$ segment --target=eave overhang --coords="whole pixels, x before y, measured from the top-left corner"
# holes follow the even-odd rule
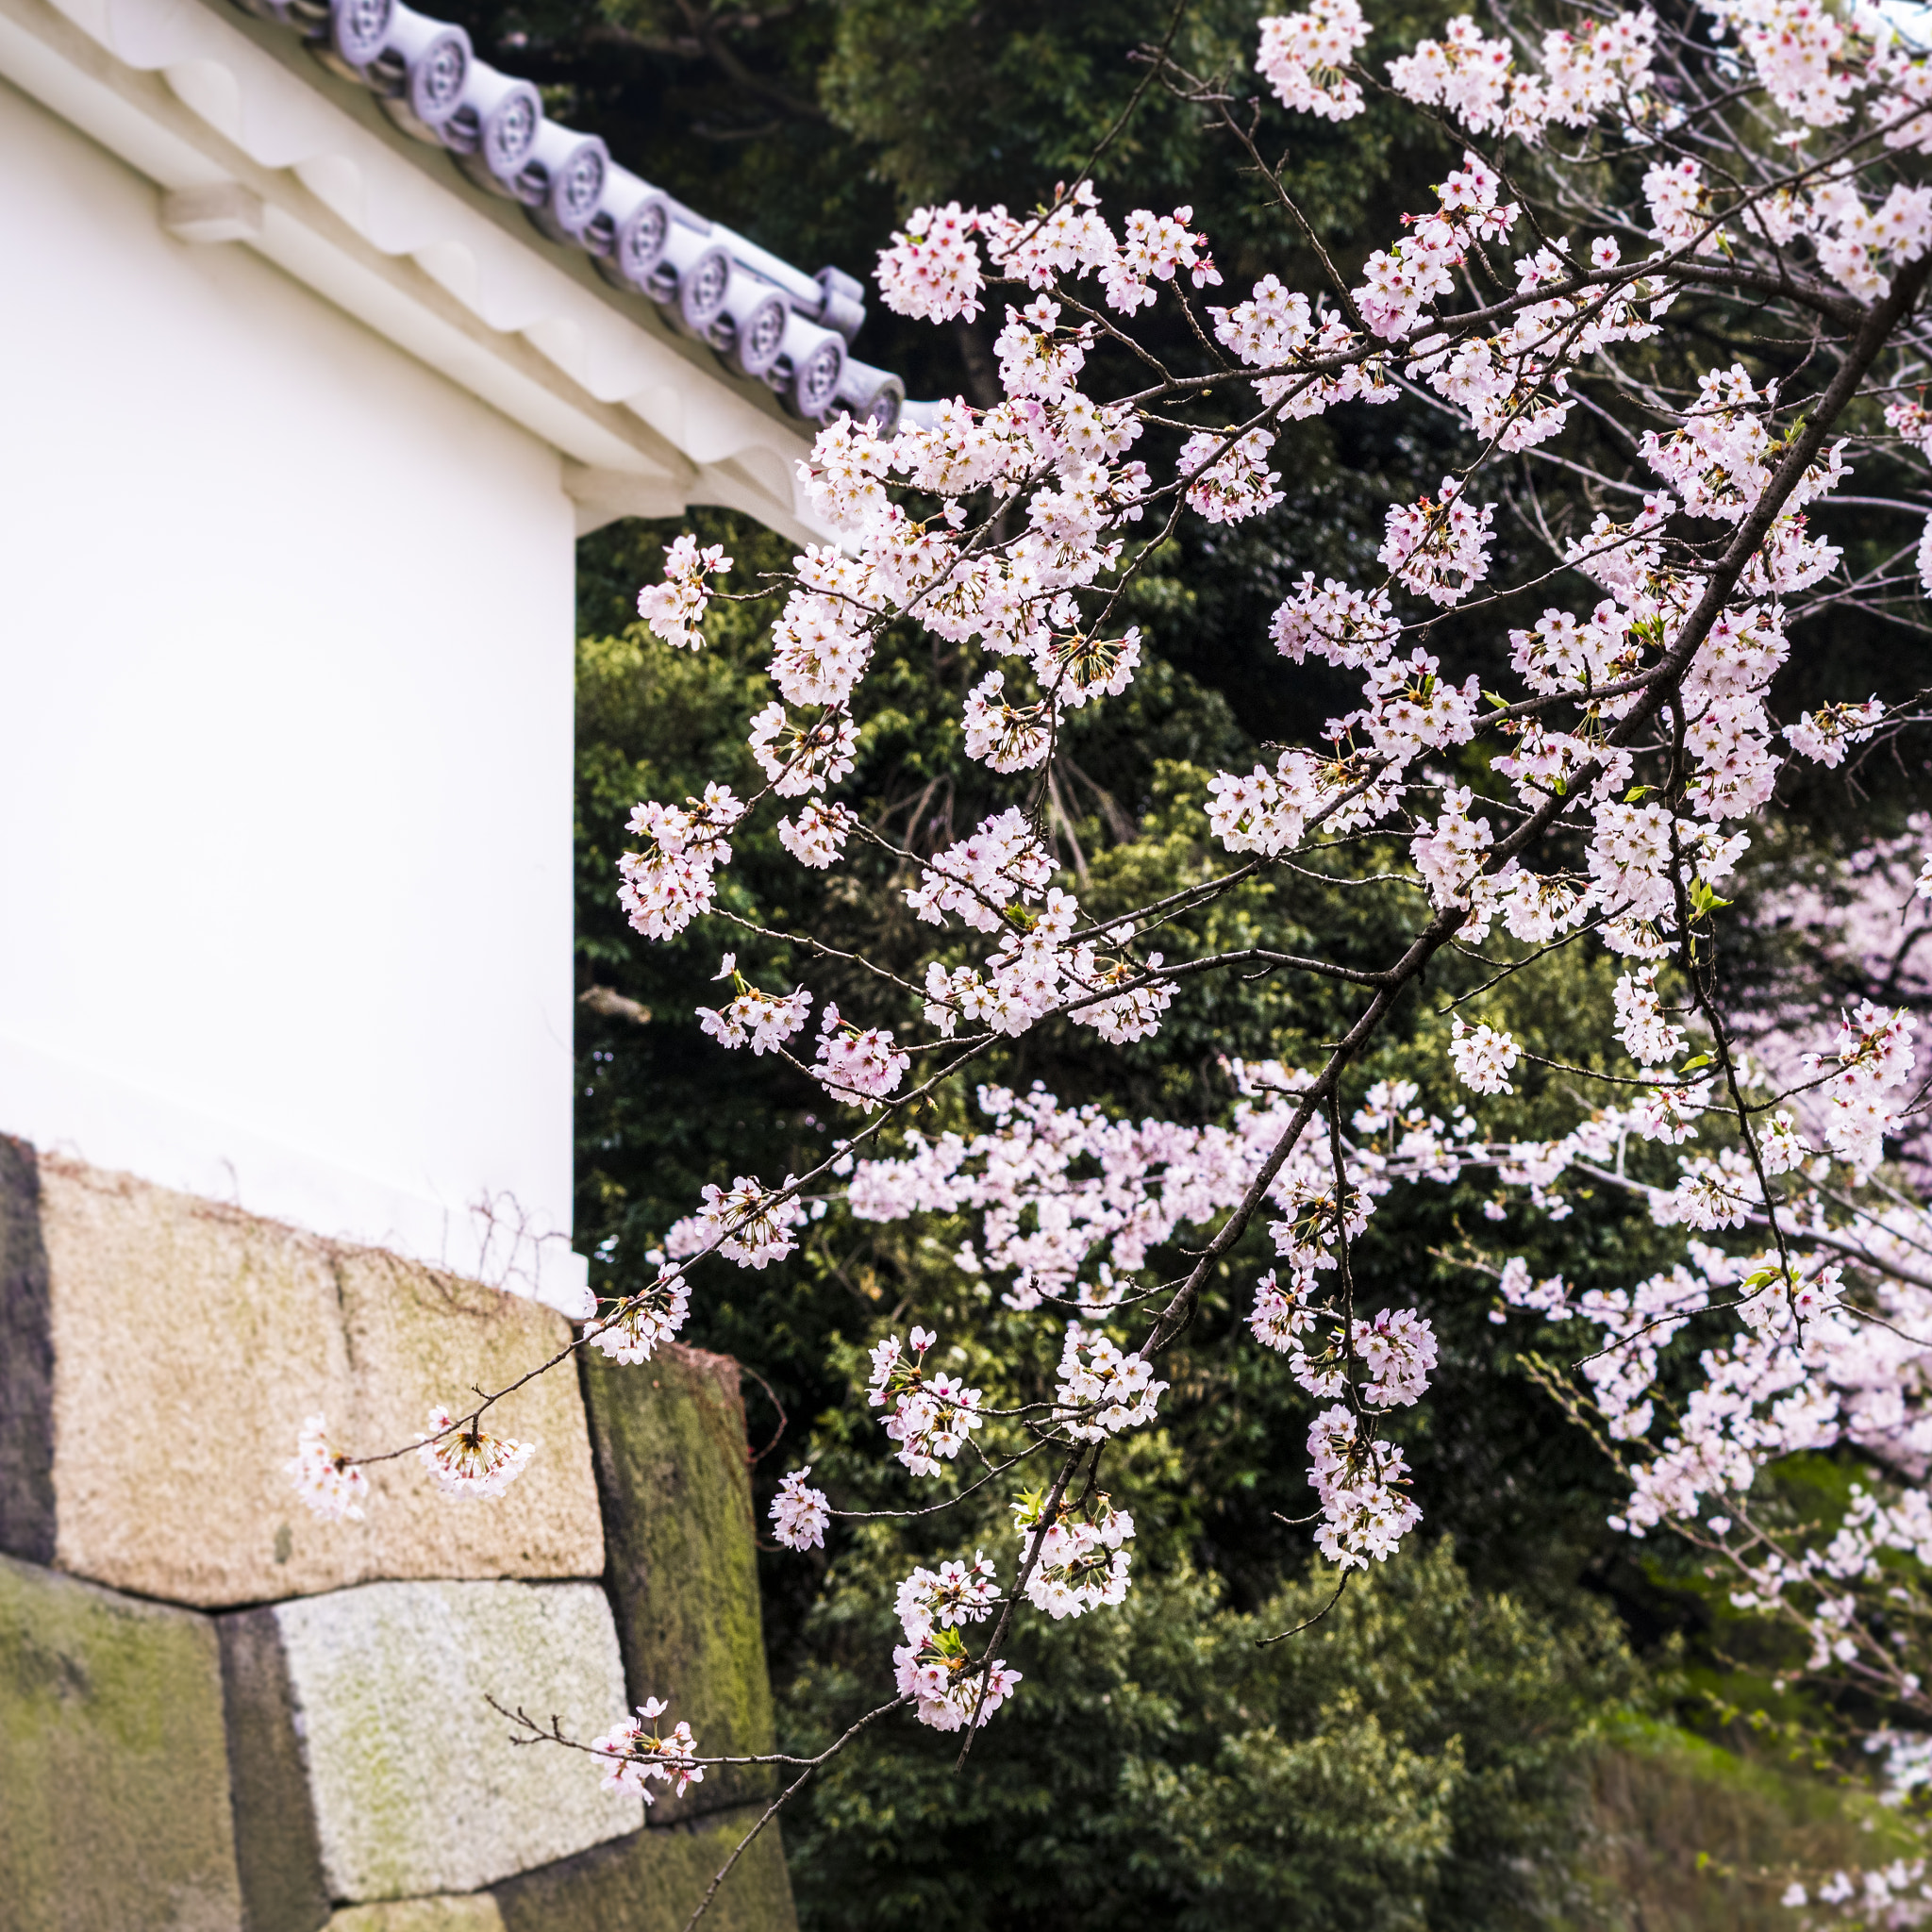
[[[325,33],[193,0],[0,0],[0,74],[157,184],[158,219],[183,241],[248,247],[559,451],[581,532],[623,515],[674,516],[694,502],[729,506],[799,540],[820,537],[794,478],[817,421],[845,408],[890,424],[903,395],[894,379],[843,353],[861,313],[856,284],[831,271],[811,278],[671,203],[669,244],[651,264],[634,232],[626,259],[642,291],[613,271],[619,210],[637,215],[641,184],[594,149],[595,167],[583,167],[584,140],[541,118],[515,174],[503,180],[410,119],[407,62],[402,98],[345,73],[336,45],[359,15],[422,46],[435,23],[374,0],[321,10]],[[508,82],[466,55],[462,81],[472,96],[501,98]],[[593,175],[596,193],[559,227],[553,206],[575,180],[580,203]],[[741,323],[759,332],[758,344],[738,342]]]

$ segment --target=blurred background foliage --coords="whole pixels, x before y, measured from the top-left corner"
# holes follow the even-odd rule
[[[1553,1340],[1492,1319],[1493,1286],[1456,1256],[1516,1252],[1585,1286],[1624,1284],[1665,1262],[1664,1241],[1619,1197],[1580,1199],[1567,1222],[1491,1224],[1491,1190],[1476,1178],[1388,1196],[1356,1254],[1360,1291],[1373,1302],[1421,1302],[1443,1350],[1431,1396],[1400,1424],[1428,1535],[1302,1636],[1258,1650],[1333,1596],[1303,1530],[1309,1402],[1243,1325],[1266,1236],[1242,1243],[1167,1363],[1161,1427],[1110,1454],[1106,1485],[1136,1515],[1135,1586],[1124,1612],[1067,1626],[1026,1616],[1006,1648],[1028,1679],[1011,1723],[993,1725],[956,1783],[953,1741],[907,1725],[878,1732],[814,1786],[786,1830],[803,1912],[812,1926],[1001,1927],[1045,1910],[1070,1925],[1346,1926],[1673,1925],[1658,1901],[1727,1900],[1714,1924],[1776,1922],[1758,1867],[1783,1845],[1783,1751],[1724,1712],[1770,1706],[1774,1657],[1739,1664],[1715,1591],[1660,1549],[1646,1562],[1604,1526],[1619,1497],[1611,1469],[1524,1375],[1517,1350]],[[792,948],[713,923],[655,946],[629,932],[609,890],[625,816],[637,796],[681,797],[711,775],[751,784],[742,721],[763,697],[760,605],[716,605],[704,653],[669,653],[622,616],[672,529],[629,525],[585,543],[579,681],[579,921],[583,978],[641,1004],[648,1024],[586,1015],[580,1029],[579,1232],[601,1292],[621,1292],[707,1180],[803,1170],[839,1131],[814,1084],[704,1039],[693,1018],[725,946],[760,985],[795,984],[808,964]],[[756,1475],[761,1505],[782,1470],[806,1461],[844,1509],[901,1508],[954,1491],[969,1474],[917,1485],[888,1459],[864,1392],[866,1347],[916,1320],[940,1330],[951,1367],[1000,1402],[1050,1385],[1058,1325],[1003,1311],[952,1261],[968,1219],[855,1224],[831,1216],[790,1264],[710,1274],[687,1334],[749,1364],[753,1440],[787,1430]],[[1060,852],[1085,863],[1084,902],[1104,912],[1183,885],[1209,860],[1201,805],[1209,770],[1255,755],[1228,700],[1158,657],[1124,698],[1074,721]],[[820,1748],[887,1689],[893,1585],[914,1562],[1014,1547],[999,1485],[934,1521],[837,1525],[826,1552],[765,1557],[767,1637],[791,1743]],[[1223,1119],[1234,1095],[1223,1056],[1307,1061],[1344,1010],[1328,988],[1227,979],[1190,983],[1156,1041],[1118,1052],[1054,1024],[1009,1044],[988,1077],[1166,1118]],[[893,638],[866,687],[854,806],[930,847],[997,803],[959,748],[957,685],[935,675],[927,641]],[[736,842],[721,904],[901,968],[919,947],[889,861],[865,852],[827,874],[803,874],[762,830]],[[1374,958],[1395,936],[1399,894],[1278,880],[1218,906],[1183,945],[1251,941]],[[1757,1860],[1736,1881],[1690,1862],[1627,1922],[1602,1861],[1636,1857],[1628,1807],[1657,1763],[1680,1782],[1725,1786],[1711,1816]],[[1584,1008],[1608,1005],[1607,967],[1578,956],[1561,979],[1521,977],[1489,1011],[1560,1059],[1601,1057]],[[1408,1077],[1444,1116],[1455,1107],[1429,987],[1398,1016],[1356,1083]],[[1730,1737],[1747,1755],[1631,1752],[1605,1724],[1627,1713]],[[1498,1132],[1556,1131],[1575,1105],[1560,1082],[1529,1082],[1485,1119]],[[727,544],[744,593],[788,546],[731,516],[696,512],[700,536]],[[811,983],[853,1012],[883,1015],[870,986],[820,964]],[[963,1095],[922,1125],[973,1131],[978,1112]]]
[[[1307,1400],[1242,1324],[1266,1238],[1245,1241],[1169,1360],[1161,1428],[1109,1457],[1108,1487],[1136,1514],[1135,1585],[1124,1609],[1064,1626],[1023,1615],[1006,1648],[1027,1683],[955,1778],[956,1743],[896,1722],[838,1763],[785,1820],[795,1885],[808,1927],[997,1927],[1679,1928],[1777,1924],[1776,1866],[1877,1857],[1891,1827],[1802,1741],[1829,1713],[1772,1688],[1784,1658],[1677,1550],[1613,1536],[1615,1473],[1526,1376],[1520,1350],[1591,1343],[1496,1321],[1492,1284],[1469,1259],[1514,1252],[1582,1287],[1624,1285],[1666,1263],[1665,1242],[1625,1198],[1577,1193],[1570,1219],[1493,1221],[1491,1191],[1475,1179],[1397,1191],[1376,1212],[1356,1263],[1368,1300],[1422,1304],[1442,1343],[1437,1384],[1399,1426],[1426,1519],[1415,1544],[1296,1638],[1257,1648],[1333,1598],[1306,1538]],[[1170,29],[1166,0],[785,0],[764,7],[688,0],[445,0],[489,58],[542,84],[553,113],[605,136],[620,160],[808,270],[827,261],[860,275],[909,206],[933,199],[1028,206],[1081,167],[1141,77],[1133,53]],[[804,1169],[838,1131],[815,1085],[700,1036],[721,950],[769,989],[804,976],[793,948],[705,921],[669,945],[642,942],[617,911],[612,866],[637,798],[680,799],[713,776],[755,790],[744,723],[768,694],[761,641],[791,546],[725,512],[610,527],[580,548],[577,829],[580,979],[639,1003],[647,1020],[581,1012],[578,1232],[601,1292],[624,1292],[705,1182]],[[1280,508],[1235,530],[1191,526],[1163,548],[1130,596],[1149,654],[1128,694],[1074,716],[1053,771],[1053,836],[1082,904],[1103,914],[1177,888],[1207,866],[1205,782],[1349,706],[1346,682],[1316,666],[1288,675],[1267,641],[1267,617],[1303,570],[1369,578],[1386,506],[1431,488],[1457,447],[1442,416],[1354,407],[1283,433]],[[782,1470],[808,1461],[841,1507],[876,1510],[915,1501],[862,1398],[864,1349],[916,1319],[939,1329],[969,1379],[993,1389],[1048,1377],[1057,1344],[951,1261],[968,1224],[854,1224],[831,1217],[789,1265],[706,1276],[686,1335],[746,1363],[754,1441],[785,1431],[756,1473],[761,1507]],[[826,1552],[765,1558],[766,1633],[790,1747],[820,1746],[889,1688],[891,1586],[913,1562],[1014,1546],[992,1489],[934,1521],[836,1526]],[[986,1077],[1182,1121],[1226,1117],[1229,1056],[1307,1063],[1350,1006],[1329,983],[1191,981],[1156,1041],[1118,1051],[1058,1024],[1008,1044]],[[1016,794],[963,755],[958,706],[979,660],[914,633],[890,635],[862,691],[860,764],[842,795],[916,852],[944,844]],[[1191,204],[1234,293],[1267,270],[1312,288],[1315,266],[1226,137],[1158,89],[1095,170],[1109,206]],[[1338,260],[1358,262],[1454,156],[1425,118],[1380,101],[1341,128],[1261,112],[1258,138]],[[827,874],[805,874],[756,829],[722,885],[728,908],[903,969],[920,951],[893,863],[865,849]],[[1413,907],[1401,888],[1272,876],[1179,930],[1169,954],[1240,939],[1380,964]],[[1553,1058],[1600,1066],[1609,962],[1567,953],[1550,971],[1506,981],[1482,1009]],[[714,607],[704,653],[670,652],[634,623],[634,596],[684,526],[726,545],[742,603]],[[911,392],[991,400],[993,316],[935,331],[873,307],[858,352],[906,374]],[[1438,1011],[1480,976],[1464,959],[1433,970],[1352,1078],[1351,1106],[1374,1078],[1408,1078],[1441,1115],[1455,1108]],[[1175,58],[1247,101],[1255,6],[1197,0],[1174,30]],[[1843,835],[1841,777],[1795,795],[1795,828],[1757,856],[1776,877],[1820,877]],[[1877,625],[1828,620],[1785,676],[1804,692],[1826,658],[1884,691],[1908,676]],[[1818,978],[1819,958],[1790,930],[1726,938],[1737,996]],[[1577,1107],[1564,1077],[1533,1073],[1482,1119],[1491,1134],[1561,1131]],[[1924,771],[1900,763],[1856,777],[1890,823],[1920,803]],[[1445,624],[1442,642],[1478,666],[1503,658],[1507,622]],[[870,981],[815,966],[818,997],[891,1023]],[[1376,58],[1452,9],[1377,8]],[[1830,1468],[1790,1475],[1794,1509],[1830,1508]],[[1499,516],[1499,552],[1535,547],[1516,499]],[[921,1124],[970,1132],[979,1118],[967,1093]],[[1374,850],[1329,855],[1335,881],[1378,870]],[[1165,307],[1152,324],[1170,354],[1193,353]],[[1843,541],[1883,545],[1871,518]]]

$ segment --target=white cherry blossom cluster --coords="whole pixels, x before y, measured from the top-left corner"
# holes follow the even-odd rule
[[[1247,1322],[1257,1342],[1290,1357],[1296,1380],[1313,1394],[1332,1397],[1346,1380],[1344,1365],[1311,1362],[1306,1343],[1324,1316],[1332,1317],[1335,1311],[1321,1300],[1313,1271],[1299,1272],[1284,1284],[1272,1268],[1257,1279],[1255,1301]]]
[[[648,1805],[655,1803],[654,1782],[668,1784],[674,1797],[682,1796],[689,1787],[704,1780],[704,1765],[695,1762],[697,1745],[689,1722],[682,1720],[667,1733],[657,1722],[670,1706],[663,1700],[649,1696],[633,1716],[620,1721],[610,1731],[592,1740],[590,1749],[613,1760],[602,1778],[602,1789],[637,1794]]]
[[[1472,1027],[1458,1018],[1452,1024],[1450,1056],[1457,1079],[1474,1091],[1482,1094],[1507,1093],[1511,1091],[1510,1074],[1521,1053],[1512,1036],[1483,1022]]]
[[[1318,1416],[1308,1430],[1309,1474],[1321,1506],[1323,1522],[1314,1538],[1321,1553],[1341,1569],[1366,1568],[1369,1559],[1386,1560],[1422,1516],[1418,1506],[1404,1492],[1407,1480],[1407,1462],[1399,1448],[1366,1432],[1360,1418],[1344,1406],[1335,1405]]]
[[[1208,523],[1234,523],[1259,514],[1284,500],[1279,473],[1266,467],[1274,441],[1267,431],[1256,429],[1231,441],[1206,432],[1191,437],[1181,452],[1180,471],[1187,483],[1188,507]]]
[[[866,622],[876,614],[873,575],[860,561],[831,546],[808,546],[795,560],[797,582],[773,632],[772,676],[785,701],[795,706],[838,706],[844,702],[868,665],[873,648]]]
[[[897,1458],[917,1476],[938,1474],[942,1462],[954,1460],[982,1423],[982,1394],[942,1371],[927,1371],[924,1360],[938,1340],[934,1332],[915,1326],[909,1331],[910,1356],[893,1335],[873,1348],[869,1400],[872,1406],[889,1409],[883,1420],[887,1437],[897,1444]]]
[[[1414,1308],[1382,1310],[1370,1319],[1347,1318],[1341,1308],[1321,1295],[1313,1269],[1302,1268],[1284,1284],[1273,1268],[1258,1278],[1248,1325],[1257,1341],[1285,1356],[1294,1379],[1312,1398],[1327,1402],[1351,1391],[1362,1406],[1379,1409],[1414,1405],[1425,1391],[1438,1356],[1433,1325]]]
[[[667,547],[664,580],[641,590],[637,602],[638,612],[657,637],[676,647],[697,649],[706,641],[696,626],[708,606],[710,591],[708,579],[730,570],[733,561],[718,544],[700,548],[694,538],[686,533]]]
[[[1886,707],[1874,696],[1860,704],[1840,701],[1803,714],[1797,722],[1785,727],[1783,734],[1792,747],[1807,758],[1831,769],[1840,765],[1849,747],[1868,741],[1885,718]]]
[[[985,1724],[1015,1691],[1023,1674],[1009,1669],[1003,1659],[973,1659],[960,1634],[962,1627],[988,1619],[1000,1596],[991,1562],[979,1551],[971,1566],[958,1561],[944,1562],[937,1573],[920,1566],[897,1587],[895,1608],[907,1641],[891,1653],[898,1694],[913,1698],[920,1723],[948,1733]]]
[[[722,1010],[700,1007],[694,1010],[704,1032],[730,1050],[749,1043],[755,1056],[776,1050],[805,1027],[813,995],[802,986],[782,997],[763,992],[738,972],[735,953],[725,953],[715,980],[730,980],[736,995]]]
[[[985,1725],[1014,1693],[1024,1674],[997,1658],[983,1666],[972,1661],[955,1631],[935,1631],[920,1640],[893,1649],[895,1683],[899,1695],[914,1699],[919,1723],[945,1733]]]
[[[1075,1441],[1095,1441],[1153,1420],[1158,1398],[1169,1385],[1154,1378],[1151,1365],[1137,1352],[1121,1350],[1100,1328],[1084,1328],[1078,1322],[1069,1322],[1059,1365],[1056,1403],[1067,1434]]]
[[[1633,1060],[1642,1068],[1663,1067],[1683,1053],[1688,1039],[1683,1027],[1668,1019],[1657,984],[1657,965],[1640,965],[1620,977],[1613,988],[1617,1039]]]
[[[856,725],[849,715],[829,707],[816,717],[791,718],[784,705],[774,700],[754,717],[748,743],[775,795],[790,799],[819,791],[848,775],[854,767],[858,737]]]
[[[689,1314],[690,1291],[682,1268],[675,1263],[663,1266],[661,1253],[656,1251],[646,1258],[658,1262],[658,1279],[625,1298],[616,1308],[586,1328],[587,1344],[619,1363],[633,1365],[647,1361],[658,1346],[675,1337]]]
[[[1173,282],[1183,269],[1195,291],[1221,283],[1204,238],[1191,227],[1192,208],[1184,205],[1166,217],[1142,208],[1128,215],[1117,258],[1101,265],[1101,281],[1109,306],[1125,315],[1155,302],[1154,281]],[[1090,184],[1083,183],[1089,208],[1098,205]]]
[[[500,1496],[525,1469],[536,1451],[537,1444],[491,1435],[474,1417],[460,1426],[446,1407],[432,1405],[428,1412],[429,1431],[418,1433],[418,1458],[433,1477],[440,1491],[450,1499],[480,1499]]]
[[[371,1490],[366,1474],[329,1443],[325,1414],[309,1415],[300,1431],[296,1457],[283,1467],[305,1505],[323,1522],[361,1521]]]
[[[679,932],[714,903],[716,868],[731,863],[732,848],[726,836],[744,815],[745,808],[726,786],[711,783],[702,798],[689,798],[684,808],[644,801],[633,810],[626,828],[645,841],[642,851],[619,857],[619,898],[633,925],[650,939],[666,939]]]
[[[984,820],[974,835],[938,853],[922,867],[919,885],[906,890],[906,903],[922,922],[943,926],[948,914],[958,915],[968,927],[985,934],[999,931],[1002,911],[1038,900],[1057,869],[1027,818],[1015,808]]]
[[[861,1028],[842,1020],[837,1004],[828,1003],[822,1016],[815,1075],[834,1098],[873,1110],[880,1100],[896,1091],[911,1063],[909,1055],[898,1050],[891,1028]]]
[[[904,315],[936,321],[977,317],[985,269],[974,237],[983,238],[991,261],[1006,276],[1040,290],[1069,271],[1096,275],[1108,306],[1127,316],[1155,300],[1152,282],[1174,282],[1184,270],[1194,290],[1220,283],[1205,240],[1191,228],[1192,209],[1183,206],[1165,217],[1142,208],[1130,213],[1119,237],[1098,212],[1098,196],[1091,182],[1082,179],[1031,216],[1014,216],[1002,206],[983,209],[918,208],[879,258],[878,280],[888,307]]]
[[[1413,1406],[1426,1391],[1438,1353],[1432,1324],[1412,1308],[1379,1311],[1372,1320],[1354,1322],[1351,1341],[1352,1350],[1369,1378],[1361,1391],[1361,1400],[1373,1408]]]
[[[984,1724],[1017,1688],[1021,1676],[1002,1659],[973,1659],[959,1632],[991,1616],[1001,1594],[991,1559],[980,1548],[970,1563],[941,1563],[935,1572],[921,1566],[901,1582],[892,1607],[907,1641],[892,1650],[892,1674],[899,1694],[914,1699],[921,1722],[938,1731],[961,1731],[975,1723]]]
[[[971,1565],[957,1561],[942,1562],[937,1572],[920,1566],[898,1586],[895,1608],[908,1643],[922,1643],[936,1630],[953,1629],[988,1619],[1001,1595],[993,1564],[979,1551]]]
[[[1370,28],[1356,0],[1319,0],[1305,12],[1288,16],[1271,16],[1261,19],[1257,68],[1284,107],[1339,123],[1360,113],[1365,104],[1359,85],[1345,70],[1369,37]]]
[[[1031,881],[1050,875],[1038,862],[1041,849],[1030,837],[1014,850],[997,836],[999,821],[987,821],[979,836],[937,856],[905,897],[922,920],[942,924],[944,909],[956,910],[974,927],[1004,931],[982,965],[947,969],[938,959],[928,963],[924,1015],[944,1039],[951,1039],[961,1021],[985,1024],[995,1033],[1017,1036],[1054,1011],[1116,1043],[1153,1034],[1173,996],[1172,986],[1157,976],[1165,956],[1151,951],[1138,963],[1124,952],[1108,959],[1102,945],[1125,948],[1134,937],[1131,923],[1109,928],[1103,937],[1070,944],[1080,916],[1077,900],[1058,888],[1049,890],[1037,912],[1024,902],[1039,896]]]
[[[776,830],[781,843],[800,864],[815,870],[825,870],[838,861],[858,821],[847,807],[809,797],[795,815],[779,820]]]
[[[830,1522],[829,1505],[825,1492],[808,1486],[809,1464],[784,1475],[769,1510],[777,1542],[789,1549],[823,1548],[824,1532]]]
[[[972,237],[977,220],[954,202],[944,208],[918,208],[908,219],[905,230],[894,234],[892,246],[879,255],[878,277],[889,307],[907,316],[939,321],[960,315],[971,321],[981,311],[977,297],[984,285],[981,260]]]
[[[1903,1009],[1885,1010],[1866,999],[1843,1018],[1835,1041],[1826,1053],[1806,1058],[1807,1067],[1835,1066],[1824,1087],[1829,1108],[1824,1128],[1825,1141],[1860,1174],[1868,1174],[1883,1157],[1883,1138],[1897,1127],[1901,1103],[1887,1097],[1904,1086],[1916,1064],[1915,1020]]]
[[[1094,1495],[1074,1508],[1062,1505],[1048,1517],[1043,1493],[1024,1497],[1013,1505],[1017,1529],[1024,1540],[1036,1541],[1035,1565],[1025,1583],[1027,1601],[1056,1621],[1080,1617],[1089,1610],[1122,1604],[1128,1592],[1131,1554],[1122,1546],[1135,1535],[1131,1514],[1115,1508],[1105,1494]]]
[[[783,1189],[770,1190],[755,1176],[739,1175],[728,1191],[708,1183],[697,1214],[674,1226],[667,1240],[667,1251],[681,1260],[714,1244],[725,1258],[758,1271],[794,1253],[797,1245],[795,1230],[806,1223],[808,1212],[794,1194],[789,1194],[796,1176],[788,1175]]]

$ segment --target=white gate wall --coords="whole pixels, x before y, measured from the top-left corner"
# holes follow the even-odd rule
[[[571,1185],[571,801],[574,511],[558,452],[242,248],[190,245],[162,231],[156,187],[1,81],[0,88],[0,1130],[330,1234],[379,1243],[567,1303],[583,1275],[568,1246]]]

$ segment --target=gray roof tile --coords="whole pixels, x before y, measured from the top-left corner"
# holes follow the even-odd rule
[[[612,285],[649,297],[674,327],[710,347],[730,377],[769,386],[792,414],[810,422],[850,412],[891,433],[906,401],[899,377],[850,356],[849,347],[866,314],[863,285],[834,267],[808,275],[724,225],[711,222],[614,161],[601,138],[574,131],[546,117],[538,89],[480,60],[462,26],[434,20],[395,0],[234,0],[245,11],[293,31],[332,72],[371,90],[391,120],[416,141],[444,149],[471,181],[521,205],[533,225],[551,240],[585,252]]]

